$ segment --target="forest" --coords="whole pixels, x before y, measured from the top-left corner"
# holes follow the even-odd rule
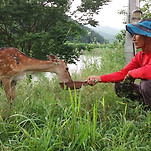
[[[39,59],[45,59],[46,54],[53,54],[63,59],[68,62],[73,62],[72,58],[77,59],[80,53],[79,49],[75,50],[72,46],[67,43],[73,41],[75,41],[91,43],[95,41],[101,43],[108,42],[96,33],[87,29],[83,25],[89,24],[93,26],[97,26],[97,21],[93,20],[93,15],[97,13],[101,6],[107,3],[109,0],[82,1],[81,7],[77,8],[76,12],[71,12],[71,9],[73,1],[67,0],[7,0],[7,1],[3,0],[0,4],[0,47],[14,47],[18,49],[26,54]],[[77,17],[75,21],[70,17],[75,15],[80,12],[84,16],[79,18]],[[89,37],[93,35],[96,38]]]

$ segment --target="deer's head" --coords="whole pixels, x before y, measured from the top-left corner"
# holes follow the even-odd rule
[[[68,67],[66,63],[67,62],[65,62],[62,60],[52,55],[48,55],[48,59],[53,63],[53,72],[57,74],[59,78],[60,79],[64,82],[68,82],[72,81],[69,71]]]

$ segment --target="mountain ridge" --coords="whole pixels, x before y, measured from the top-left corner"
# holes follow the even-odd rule
[[[113,42],[115,40],[115,36],[119,33],[120,33],[121,30],[117,28],[113,28],[108,26],[95,26],[97,27],[88,26],[88,28],[92,29],[94,31],[105,38],[106,39],[110,42]]]

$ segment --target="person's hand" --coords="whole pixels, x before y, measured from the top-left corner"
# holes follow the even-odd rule
[[[128,82],[132,83],[136,80],[129,74],[129,71],[128,74],[125,76],[124,81],[124,82]]]
[[[86,80],[89,85],[93,86],[97,83],[102,81],[101,80],[100,76],[89,76]]]

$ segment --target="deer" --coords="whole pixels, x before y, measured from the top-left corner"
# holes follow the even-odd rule
[[[53,55],[48,55],[48,60],[41,60],[30,57],[25,54],[18,49],[16,48],[0,48],[0,78],[2,82],[6,97],[9,101],[9,106],[14,99],[15,99],[16,95],[16,87],[17,81],[23,79],[24,76],[29,73],[46,72],[56,73],[59,79],[60,79],[64,82],[70,82],[72,81],[67,64],[62,60],[58,58]]]

